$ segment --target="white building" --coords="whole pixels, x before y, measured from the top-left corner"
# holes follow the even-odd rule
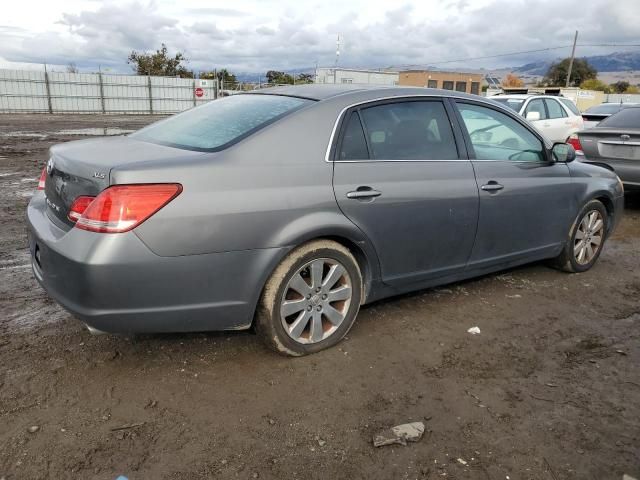
[[[316,70],[315,83],[324,84],[365,84],[388,85],[397,85],[399,81],[399,72],[371,70],[367,70],[340,68],[321,67]]]

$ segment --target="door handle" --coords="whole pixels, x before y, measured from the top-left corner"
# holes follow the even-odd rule
[[[350,199],[364,199],[373,198],[381,196],[382,192],[373,189],[369,187],[358,187],[358,189],[354,191],[351,191],[346,194],[346,197]]]
[[[496,192],[503,189],[505,187],[504,186],[494,181],[491,181],[486,184],[481,186],[481,190],[491,192]]]

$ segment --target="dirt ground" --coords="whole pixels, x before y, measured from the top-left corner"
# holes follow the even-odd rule
[[[51,144],[81,138],[73,129],[94,128],[137,129],[153,117],[0,115],[0,479],[114,479],[121,474],[129,479],[202,479],[206,478],[273,479],[510,479],[514,480],[621,479],[624,473],[640,478],[640,197],[628,196],[624,221],[606,246],[598,266],[585,274],[567,275],[538,264],[470,281],[392,299],[363,308],[347,340],[329,351],[298,359],[287,359],[267,351],[251,333],[138,336],[93,336],[75,319],[46,297],[31,275],[25,230],[25,210]],[[428,429],[420,443],[374,449],[371,439],[382,427],[422,420]],[[466,333],[474,325],[481,329],[480,336]]]

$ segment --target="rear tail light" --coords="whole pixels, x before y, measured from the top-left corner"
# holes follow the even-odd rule
[[[76,198],[69,211],[68,216],[69,220],[76,222],[82,215],[90,204],[96,197],[90,196],[81,196]]]
[[[566,143],[573,146],[573,147],[578,154],[583,155],[582,147],[578,136],[575,132],[574,134],[570,135],[570,136]]]
[[[47,175],[46,166],[45,166],[42,171],[40,178],[39,178],[37,190],[44,190],[45,188],[46,177]]]
[[[110,233],[119,233],[128,231],[136,227],[153,215],[180,194],[183,187],[179,184],[140,184],[136,185],[116,185],[103,190],[99,195],[89,202],[89,197],[79,197],[72,207],[69,217],[72,221],[77,211],[76,228],[95,232]],[[78,203],[77,210],[73,208]]]

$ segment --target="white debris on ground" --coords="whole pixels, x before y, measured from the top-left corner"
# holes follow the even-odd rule
[[[376,447],[395,444],[403,445],[407,445],[407,442],[418,442],[422,437],[425,430],[425,425],[421,422],[413,422],[411,423],[397,425],[378,434],[373,437],[373,445]]]
[[[481,333],[481,331],[479,327],[475,326],[468,329],[467,332],[473,335],[476,335]]]

